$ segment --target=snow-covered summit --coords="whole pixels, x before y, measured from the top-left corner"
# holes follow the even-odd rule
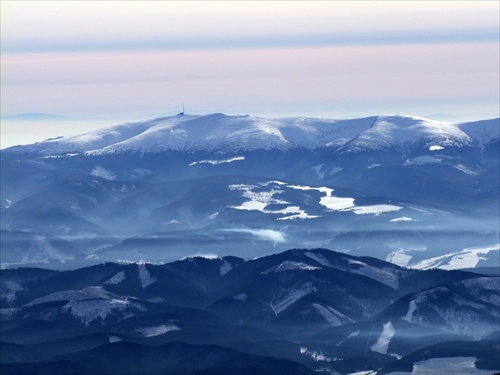
[[[380,116],[376,118],[371,128],[362,132],[352,139],[349,143],[345,145],[345,149],[349,151],[379,150],[395,148],[402,150],[417,146],[427,148],[434,146],[449,147],[455,147],[470,146],[473,142],[472,138],[455,124],[446,122],[436,121],[426,119],[412,116],[398,115],[393,116]]]
[[[7,150],[17,152],[33,152],[45,155],[63,155],[67,153],[83,153],[90,155],[114,154],[125,152],[160,152],[168,150],[189,151],[210,151],[231,152],[264,149],[279,149],[283,150],[300,147],[311,149],[329,147],[348,152],[391,149],[403,150],[416,147],[460,147],[475,144],[482,145],[499,139],[499,119],[485,120],[477,122],[456,124],[403,115],[381,116],[341,120],[300,117],[296,118],[268,118],[249,116],[230,116],[217,113],[206,115],[196,115],[188,114],[159,118],[142,122],[127,123],[85,134],[48,140],[30,145],[13,147]]]

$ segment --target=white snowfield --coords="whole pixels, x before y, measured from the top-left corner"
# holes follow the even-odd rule
[[[428,249],[425,246],[412,244],[394,244],[390,243],[386,245],[395,250],[388,254],[385,260],[400,266],[415,269],[425,270],[437,268],[447,270],[455,270],[467,268],[474,268],[478,266],[481,260],[485,259],[488,254],[493,252],[500,251],[500,244],[494,244],[487,246],[467,248],[453,252],[419,261],[412,261],[413,255],[410,253],[417,252],[424,252]]]
[[[127,152],[159,152],[167,150],[199,151],[201,150],[235,152],[244,150],[267,149],[289,149],[300,147],[311,149],[323,147],[342,147],[342,152],[351,152],[394,148],[402,150],[412,147],[417,147],[433,152],[449,147],[462,147],[474,144],[480,147],[499,138],[498,119],[487,120],[465,123],[451,123],[404,115],[389,115],[341,120],[303,117],[293,118],[266,118],[251,116],[230,116],[217,113],[205,115],[187,114],[154,119],[141,122],[128,123],[76,136],[59,137],[16,149],[26,151],[32,150],[48,156],[65,155],[79,153],[93,155]]]
[[[389,321],[389,322],[383,325],[383,330],[378,339],[377,342],[370,347],[371,350],[377,352],[384,354],[387,354],[388,348],[393,336],[394,336],[395,332],[394,328],[393,327],[392,322]]]
[[[333,196],[334,189],[327,187],[314,187],[302,185],[292,185],[279,181],[270,181],[257,185],[251,185],[239,184],[229,185],[229,190],[236,191],[241,191],[244,198],[248,199],[238,206],[229,206],[233,209],[247,211],[259,211],[266,214],[277,215],[283,215],[275,220],[315,219],[321,215],[312,215],[307,213],[305,209],[298,206],[291,205],[288,201],[277,198],[276,196],[285,193],[285,189],[308,191],[316,191],[325,195],[319,198],[319,205],[323,206],[326,212],[352,212],[357,215],[362,215],[371,214],[377,216],[383,213],[399,211],[403,208],[395,205],[385,204],[362,206],[356,206],[354,198]],[[267,208],[270,205],[281,205],[285,208],[271,210]]]
[[[485,370],[477,369],[475,363],[478,359],[474,357],[447,357],[445,358],[434,358],[419,362],[414,363],[412,372],[391,372],[386,375],[435,375],[439,374],[444,375],[491,375],[500,371],[500,364],[497,369]],[[371,372],[371,374],[376,375],[376,372]]]
[[[447,270],[451,270],[467,268],[474,268],[483,258],[482,256],[495,251],[500,251],[500,244],[494,244],[486,247],[470,248],[466,248],[458,252],[450,253],[440,256],[427,259],[412,265],[410,265],[410,268],[425,270],[435,268]]]
[[[203,160],[195,162],[190,163],[189,166],[194,166],[200,164],[208,164],[215,165],[231,163],[237,161],[241,161],[245,160],[245,157],[243,156],[237,156],[239,157],[228,158],[230,159],[216,160]]]

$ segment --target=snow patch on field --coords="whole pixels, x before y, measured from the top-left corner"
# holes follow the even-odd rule
[[[116,336],[109,336],[109,343],[113,343],[120,342],[123,340],[120,337]]]
[[[376,343],[370,347],[371,350],[383,354],[387,354],[388,347],[395,333],[391,320],[389,322],[383,325],[383,330],[378,339]]]
[[[290,205],[290,203],[276,198],[275,195],[284,193],[285,189],[289,189],[307,191],[317,191],[325,195],[320,198],[318,203],[329,211],[346,212],[352,212],[357,215],[372,214],[377,216],[381,213],[399,211],[402,207],[387,204],[364,206],[356,206],[354,198],[348,197],[338,197],[333,195],[334,189],[326,187],[313,187],[305,185],[291,185],[277,181],[271,181],[258,185],[246,185],[242,184],[229,186],[229,190],[238,190],[243,191],[243,197],[250,199],[237,206],[231,206],[229,207],[237,210],[258,211],[268,214],[283,215],[294,214],[276,219],[278,220],[311,219],[321,217],[317,215],[311,215],[299,206],[289,206],[279,210],[269,210],[265,208],[269,205]],[[263,187],[271,190],[262,191]],[[272,185],[278,185],[273,187]]]
[[[223,276],[227,273],[233,268],[231,264],[224,260],[223,259],[223,263],[220,268],[220,275]]]
[[[238,206],[232,206],[231,208],[239,210],[258,211],[268,214],[283,215],[289,215],[276,219],[280,220],[310,219],[319,217],[318,216],[309,214],[298,206],[289,206],[279,210],[266,210],[266,207],[271,204],[276,205],[286,205],[290,204],[289,202],[275,198],[275,195],[283,193],[284,191],[280,189],[275,189],[273,188],[269,191],[261,191],[257,192],[252,190],[259,188],[258,186],[252,185],[229,185],[230,190],[243,190],[243,197],[251,199]],[[269,182],[259,187],[269,186],[271,184],[282,185],[275,182]]]
[[[416,363],[414,365],[412,375],[433,375],[437,374],[450,375],[468,375],[472,374],[479,375],[489,375],[499,370],[500,368],[489,370],[483,370],[477,369],[475,363],[478,359],[474,357],[449,357],[445,358],[434,358]]]
[[[195,162],[190,163],[189,166],[193,166],[199,164],[207,164],[216,165],[228,163],[231,163],[235,161],[241,161],[245,160],[245,157],[243,156],[238,156],[232,158],[221,160],[203,160]]]
[[[145,264],[138,264],[138,268],[139,272],[138,274],[141,285],[143,289],[156,282],[157,280],[156,278],[152,277],[150,273],[147,269]]]
[[[91,170],[91,175],[103,178],[107,180],[114,180],[116,177],[116,175],[112,172],[105,169],[102,167],[98,166]]]
[[[388,243],[385,245],[394,250],[388,254],[385,260],[392,263],[402,267],[408,267],[413,256],[408,253],[415,252],[420,252],[425,251],[428,249],[424,246],[407,243],[393,242],[395,243]]]
[[[102,284],[105,285],[113,285],[118,284],[125,280],[126,276],[124,271],[121,271],[113,276]]]
[[[171,324],[166,324],[162,325],[149,327],[139,328],[136,331],[142,335],[144,337],[150,337],[159,336],[167,333],[173,331],[177,331],[181,330],[178,326]]]
[[[437,268],[447,270],[451,270],[476,267],[480,260],[485,260],[484,255],[486,255],[490,252],[496,251],[500,251],[500,244],[499,244],[478,248],[466,248],[461,251],[454,253],[450,253],[440,256],[427,259],[410,266],[411,268],[424,270],[428,269]]]
[[[406,314],[402,319],[408,321],[408,322],[412,322],[413,316],[416,310],[417,310],[416,302],[417,301],[413,300],[409,303],[409,308]]]
[[[409,217],[401,216],[403,217],[395,218],[388,221],[391,222],[406,222],[413,221],[415,220]]]
[[[429,147],[429,151],[437,151],[445,149],[443,146],[435,145]]]
[[[316,190],[325,194],[325,196],[321,197],[319,203],[331,211],[350,211],[358,215],[367,214],[373,214],[377,216],[385,212],[400,211],[402,207],[391,205],[387,205],[355,206],[355,198],[345,197],[337,197],[332,195],[334,191],[333,189],[326,187],[314,187],[298,185],[288,185],[289,188],[300,190]]]
[[[243,204],[239,206],[233,206],[232,208],[240,210],[256,210],[267,213],[264,209],[270,204],[289,204],[288,202],[274,198],[274,195],[278,194],[283,193],[283,190],[272,189],[269,191],[260,191],[258,192],[252,191],[258,187],[254,185],[230,185],[229,188],[231,190],[239,190],[243,191],[243,197],[250,199],[249,201],[243,202]]]
[[[304,210],[300,209],[300,207],[296,206],[289,206],[284,209],[280,210],[270,211],[266,211],[267,213],[276,214],[294,214],[292,215],[283,217],[276,219],[279,220],[294,220],[299,219],[301,220],[317,218],[320,216],[314,215],[310,215]]]
[[[399,206],[383,204],[383,205],[360,206],[352,207],[351,211],[358,215],[367,214],[372,214],[376,216],[377,216],[383,213],[390,212],[398,211],[402,209],[403,208]]]
[[[386,256],[386,261],[390,262],[399,266],[405,267],[408,266],[408,265],[412,258],[412,256],[407,254],[406,253],[402,251],[397,251],[399,252],[392,252]]]

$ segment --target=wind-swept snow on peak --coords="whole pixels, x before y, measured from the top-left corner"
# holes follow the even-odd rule
[[[37,153],[53,157],[64,157],[77,154],[94,155],[116,154],[125,152],[146,153],[159,153],[167,150],[190,151],[215,151],[226,153],[254,150],[286,150],[300,147],[309,149],[324,148],[340,148],[344,152],[354,152],[374,150],[401,149],[417,146],[435,150],[452,146],[460,147],[474,143],[481,145],[498,138],[498,119],[467,123],[455,124],[402,115],[358,118],[340,120],[302,117],[294,118],[267,118],[251,116],[230,116],[219,113],[204,115],[189,115],[164,117],[141,122],[127,123],[80,135],[57,138],[24,146],[17,146],[7,149],[13,152]],[[222,158],[218,160],[207,159],[193,164],[214,164],[243,160],[240,156],[237,160]]]
[[[430,120],[413,116],[399,115],[393,116],[378,116],[370,129],[359,134],[343,148],[343,152],[358,152],[362,151],[394,149],[405,150],[416,146],[426,148],[439,146],[443,147],[447,146],[460,147],[472,144],[469,136],[461,130],[456,124]]]
[[[148,121],[127,123],[106,128],[96,131],[74,136],[70,136],[52,139],[19,148],[20,150],[25,149],[29,152],[39,152],[43,154],[63,154],[69,152],[83,152],[102,149],[121,142],[139,135],[145,131],[155,123],[161,120],[158,119]]]

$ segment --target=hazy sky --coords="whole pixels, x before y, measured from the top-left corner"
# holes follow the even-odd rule
[[[454,120],[463,120],[498,117],[500,96],[499,1],[386,1],[294,1],[224,1],[220,2],[168,1],[15,1],[1,0],[1,116],[32,112],[58,114],[86,120],[72,124],[46,124],[28,133],[32,125],[13,125],[10,121],[2,120],[2,145],[31,142],[31,138],[79,133],[96,126],[90,119],[107,119],[111,121],[137,120],[178,113],[184,103],[188,113],[208,113],[247,114],[276,117],[287,116],[317,116],[339,118],[392,113],[400,113]]]

